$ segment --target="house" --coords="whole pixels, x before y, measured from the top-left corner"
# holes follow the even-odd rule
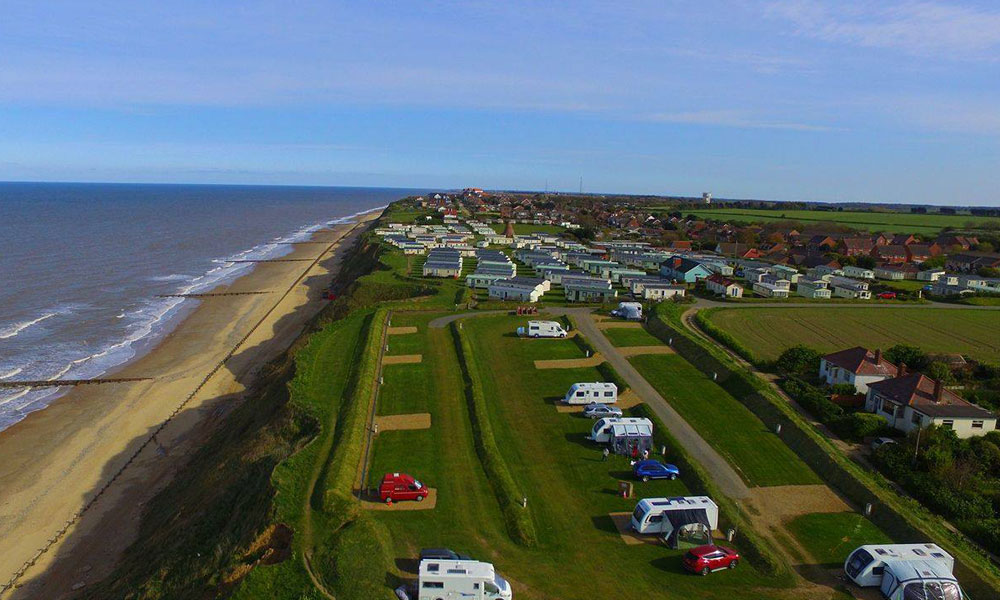
[[[747,244],[734,243],[726,242],[718,243],[715,249],[716,253],[723,256],[752,259],[761,257],[761,253],[757,248]]]
[[[841,239],[838,248],[841,254],[848,256],[866,256],[870,254],[875,245],[874,241],[866,237],[849,237]]]
[[[675,297],[684,297],[686,293],[686,287],[681,284],[675,284],[668,282],[647,282],[642,287],[642,291],[638,296],[645,300],[661,301]]]
[[[660,271],[661,275],[669,279],[691,283],[709,277],[712,273],[706,266],[698,262],[685,257],[674,257],[661,264]]]
[[[919,264],[928,260],[934,256],[940,254],[940,248],[935,244],[931,245],[921,244],[911,244],[906,246],[906,248],[908,255],[908,261],[912,263]],[[934,252],[936,248],[938,252]]]
[[[807,246],[813,250],[822,253],[836,249],[837,244],[836,240],[830,236],[823,234],[818,234],[813,236],[807,241]]]
[[[974,272],[981,268],[985,267],[1000,268],[1000,254],[979,252],[967,252],[949,256],[946,262],[946,269],[953,271],[966,272]]]
[[[884,358],[880,349],[873,352],[861,346],[852,348],[829,354],[821,358],[819,370],[819,376],[825,380],[828,385],[849,384],[853,386],[858,393],[866,394],[870,384],[897,376],[898,369],[895,365]]]
[[[978,238],[969,236],[941,235],[934,241],[944,249],[949,250],[956,248],[962,251],[967,251],[979,243]]]
[[[874,251],[874,255],[878,257],[882,262],[893,264],[902,264],[907,262],[908,258],[908,254],[906,246],[889,244],[884,246],[877,246]]]
[[[790,294],[790,282],[786,280],[776,280],[773,284],[765,281],[759,281],[754,283],[752,288],[755,294],[765,297],[784,298],[788,298]]]
[[[833,289],[833,295],[840,297],[866,300],[871,298],[871,294],[868,283],[844,277],[836,276],[831,276],[828,280]]]
[[[801,296],[808,298],[829,299],[832,294],[827,281],[822,279],[812,279],[801,277],[796,286],[796,293]]]
[[[890,242],[891,245],[899,245],[906,246],[917,243],[919,241],[911,234],[897,234],[893,236]]]
[[[680,251],[684,252],[692,250],[692,242],[683,240],[674,240],[669,244],[669,249],[675,251]]]
[[[965,400],[953,392],[945,388],[943,384],[920,373],[907,373],[904,365],[900,365],[899,376],[869,384],[865,407],[869,411],[884,418],[892,428],[906,432],[933,424],[954,430],[959,438],[967,438],[985,434],[996,429],[996,415],[981,407]]]
[[[488,285],[488,294],[490,298],[502,300],[537,302],[542,296],[548,284],[547,280],[532,278],[515,277],[510,279],[498,280]]]
[[[862,267],[851,265],[842,267],[844,268],[842,269],[844,276],[862,279],[875,279],[876,275],[874,270]]]
[[[733,298],[741,298],[745,289],[733,280],[718,274],[714,274],[705,279],[707,290],[715,294]]]

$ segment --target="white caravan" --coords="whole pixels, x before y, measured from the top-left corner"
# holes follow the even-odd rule
[[[632,527],[637,533],[646,534],[669,533],[672,526],[668,517],[672,513],[684,513],[685,511],[704,512],[707,526],[712,530],[718,529],[718,506],[708,496],[691,496],[689,497],[655,498],[647,498],[640,500],[633,512],[631,520]]]
[[[565,338],[567,333],[560,323],[555,321],[538,321],[534,320],[529,322],[527,327],[518,327],[517,334],[523,337],[525,336],[535,338],[545,337],[550,338]]]
[[[573,384],[569,389],[562,401],[566,404],[589,404],[593,402],[597,402],[607,404],[617,403],[618,391],[616,384],[608,382],[579,382]]]
[[[879,587],[883,595],[890,600],[962,600],[963,596],[959,585],[953,574],[954,558],[934,543],[918,544],[886,544],[861,546],[850,554],[844,564],[845,573],[856,584],[863,587]]]
[[[613,436],[613,430],[616,425],[631,426],[643,429],[648,429],[649,435],[652,435],[652,422],[646,418],[636,418],[632,417],[626,418],[611,417],[600,419],[596,422],[588,439],[600,443],[609,443]]]
[[[629,320],[643,320],[643,308],[641,303],[635,302],[620,302],[617,309],[612,310],[610,315]]]
[[[417,600],[512,600],[512,591],[509,583],[496,573],[493,564],[472,560],[447,560],[425,559],[420,562],[418,579]]]

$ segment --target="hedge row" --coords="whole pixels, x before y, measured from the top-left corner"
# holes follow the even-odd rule
[[[382,338],[388,316],[387,309],[379,309],[372,316],[368,324],[365,344],[359,359],[359,364],[349,398],[341,407],[335,435],[334,448],[329,460],[323,504],[324,510],[347,521],[354,515],[358,504],[354,501],[353,490],[358,466],[361,461],[366,435],[366,424],[378,371],[379,360],[382,349]]]
[[[695,315],[695,320],[699,327],[704,331],[720,342],[724,344],[744,359],[753,364],[759,366],[764,366],[764,363],[746,347],[739,342],[730,334],[717,326],[710,320],[709,315],[718,309],[699,310]]]
[[[601,362],[596,368],[605,382],[612,382],[617,386],[619,394],[623,393],[630,389],[628,384],[612,365],[608,362]]]
[[[651,409],[646,404],[641,404],[631,409],[632,416],[649,418],[654,424],[654,442],[657,448],[665,445],[671,462],[679,467],[681,474],[680,478],[693,494],[710,496],[720,507],[720,531],[732,527],[737,530],[737,540],[742,556],[761,572],[771,576],[786,576],[790,573],[786,562],[776,554],[767,541],[763,539],[748,521],[736,503],[718,490],[702,466],[688,454],[686,450],[671,434]]]
[[[818,474],[857,506],[872,503],[876,508],[871,517],[872,522],[896,540],[932,540],[944,547],[957,558],[956,569],[964,587],[971,590],[976,597],[994,597],[1000,589],[1000,571],[966,537],[951,530],[917,501],[899,496],[885,479],[864,469],[849,459],[799,414],[792,405],[778,396],[768,385],[746,369],[733,366],[732,359],[720,351],[708,347],[685,332],[682,324],[668,324],[656,308],[649,320],[649,330],[662,339],[673,338],[673,347],[680,355],[705,373],[718,373],[717,383],[739,400],[770,428],[779,423],[783,426],[782,439]]]
[[[478,368],[477,360],[470,343],[455,321],[450,325],[463,375],[470,412],[473,435],[476,450],[500,506],[510,536],[516,543],[530,547],[537,544],[537,536],[529,508],[521,506],[521,500],[525,495],[517,485],[496,443],[489,416],[483,387]]]

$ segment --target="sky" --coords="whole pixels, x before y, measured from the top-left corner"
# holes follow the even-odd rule
[[[967,0],[883,1],[784,0],[567,2],[510,0],[321,2],[299,1],[48,2],[5,0],[0,26],[0,180],[231,183],[566,190],[593,192],[690,195],[787,200],[1000,205],[1000,2]]]

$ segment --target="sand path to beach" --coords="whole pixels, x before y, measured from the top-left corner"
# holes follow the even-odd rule
[[[124,549],[135,538],[144,504],[162,489],[237,402],[253,378],[254,370],[286,349],[302,331],[305,324],[326,304],[320,295],[355,240],[378,213],[361,216],[362,225],[339,225],[316,233],[312,239],[333,245],[299,244],[288,258],[322,258],[316,263],[293,261],[262,264],[227,287],[224,291],[274,291],[268,294],[203,299],[178,327],[148,354],[116,371],[116,377],[153,377],[151,381],[76,388],[43,410],[34,413],[0,434],[0,588],[34,558],[13,589],[0,593],[0,598],[58,598],[72,596],[72,586],[94,582],[107,575]],[[194,391],[198,390],[175,417],[170,416]],[[150,436],[169,418],[150,444]]]

